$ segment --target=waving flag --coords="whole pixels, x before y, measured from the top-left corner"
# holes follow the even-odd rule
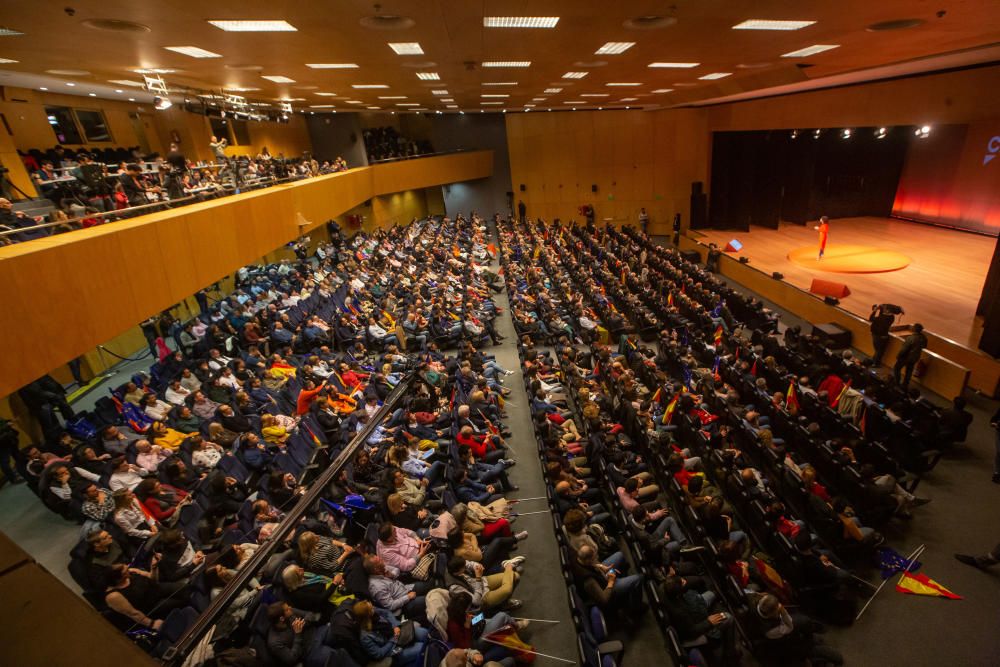
[[[673,399],[667,405],[663,413],[661,421],[662,425],[668,425],[671,420],[677,404],[679,393],[673,397]]]
[[[674,304],[674,300],[673,293],[674,292],[670,291],[667,296],[667,305],[669,306],[673,306]]]
[[[786,401],[785,405],[786,409],[789,413],[797,413],[800,408],[795,387],[796,384],[794,378],[790,383],[786,396]]]
[[[723,336],[723,328],[721,324],[717,326],[717,327],[714,333],[714,343],[716,347],[720,346],[722,344]]]
[[[660,403],[662,396],[663,392],[661,387],[658,387],[654,393],[651,398],[651,403]]]
[[[883,579],[887,579],[897,573],[903,571],[915,572],[922,566],[921,562],[914,560],[909,560],[890,547],[882,547],[877,550],[878,556],[878,565],[881,570],[881,575]]]

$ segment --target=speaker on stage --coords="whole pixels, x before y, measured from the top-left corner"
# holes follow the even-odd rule
[[[813,279],[809,289],[811,293],[826,297],[827,296],[833,297],[841,299],[851,294],[849,289],[845,284],[833,281]]]
[[[824,304],[829,305],[836,306],[840,304],[839,299],[831,296],[824,296]]]
[[[724,249],[724,252],[738,252],[743,248],[743,244],[734,238],[728,242]]]

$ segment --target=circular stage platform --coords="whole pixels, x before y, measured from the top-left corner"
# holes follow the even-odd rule
[[[818,260],[818,245],[813,245],[796,248],[789,252],[788,259],[798,265],[813,270],[843,273],[873,273],[897,271],[909,265],[911,258],[901,253],[869,246],[857,245],[831,244],[827,248],[823,258]]]

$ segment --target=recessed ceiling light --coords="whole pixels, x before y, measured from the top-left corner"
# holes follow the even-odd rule
[[[450,98],[442,98],[440,101],[443,103],[453,103],[454,101],[454,99]]]
[[[784,53],[781,57],[789,58],[796,57],[806,57],[834,49],[839,47],[839,45],[829,45],[817,44],[795,51]]]
[[[306,66],[313,69],[353,69],[358,68],[358,65],[354,63],[307,63]]]
[[[380,107],[376,106],[368,106],[367,109],[370,110],[380,110]]]
[[[518,82],[483,82],[482,85],[485,86],[516,86]]]
[[[757,19],[750,19],[733,26],[732,29],[737,30],[766,30],[789,31],[798,30],[817,23],[816,21],[806,20],[779,20]]]
[[[701,63],[681,62],[653,62],[647,66],[651,68],[693,68],[699,66]]]
[[[544,97],[536,97],[531,99],[535,102],[541,101],[544,101],[548,98]]]
[[[620,102],[629,102],[636,101],[639,99],[636,97],[629,97],[627,98],[623,98],[618,101]]]
[[[636,82],[611,82],[606,84],[606,86],[613,87],[637,87],[643,84]]]
[[[164,48],[171,51],[195,58],[217,58],[222,57],[222,55],[198,47],[190,46],[169,46]]]
[[[419,72],[416,74],[419,80],[440,80],[440,75],[436,72]]]
[[[407,107],[417,107],[421,105],[418,103],[396,103],[396,106]]]
[[[487,16],[483,18],[483,27],[502,28],[554,28],[560,20],[559,17],[493,17]]]
[[[225,92],[249,92],[262,90],[258,87],[229,87],[225,88]]]
[[[398,55],[418,55],[425,54],[421,46],[418,42],[401,42],[399,43],[388,43],[388,46]]]
[[[554,94],[558,93],[562,91],[562,88],[548,88],[543,91],[543,92],[547,94]]]
[[[11,28],[0,26],[0,36],[21,36],[25,33]]]
[[[660,89],[656,89],[650,92],[657,94],[660,94],[672,92],[675,89],[669,88],[662,88]]]
[[[230,70],[245,71],[258,71],[263,69],[263,66],[259,65],[249,64],[226,64],[225,68]]]
[[[407,96],[402,95],[399,95],[395,96],[379,96],[378,99],[383,100],[396,100],[407,99]]]
[[[390,87],[385,84],[352,84],[352,88],[359,89],[385,89]]]
[[[97,95],[97,94],[92,92],[87,94],[91,97],[96,97]]]
[[[46,71],[47,73],[59,76],[67,76],[82,77],[91,75],[91,72],[83,70],[73,69],[51,69]]]
[[[335,97],[337,93],[329,92],[315,92],[317,93],[313,93],[318,96],[329,97]]]
[[[208,22],[216,27],[225,31],[236,32],[289,32],[298,31],[295,27],[283,20],[208,20]]]
[[[283,97],[281,98],[276,98],[276,101],[285,102],[292,102],[305,101],[306,98],[297,98],[287,97]]]
[[[115,89],[115,91],[113,92],[121,94],[125,92],[121,89]]]
[[[483,98],[507,98],[511,96],[507,94],[481,94],[482,99]]]
[[[309,91],[318,89],[318,86],[314,85],[297,85],[292,87],[293,89],[298,90]]]
[[[451,94],[446,90],[442,89],[437,89],[431,91],[433,95],[439,96],[443,96]]]
[[[537,105],[531,104],[525,104],[524,107],[527,108],[533,108]]]
[[[485,68],[525,68],[530,67],[532,61],[484,61],[480,65]]]
[[[363,104],[363,102],[362,101],[354,100],[347,100],[346,103],[353,104]]]
[[[38,88],[40,89],[38,90],[44,91],[48,91],[48,88],[43,86]]]
[[[128,98],[128,101],[133,102],[135,101],[135,98]]]
[[[593,97],[598,98],[605,97],[609,97],[609,94],[596,94],[592,93],[590,94],[580,94],[581,97]]]
[[[699,77],[700,80],[714,80],[721,79],[726,77],[731,76],[732,73],[728,72],[715,72],[717,73],[712,73]]]
[[[447,107],[445,108],[451,109],[455,109],[459,108],[458,105],[447,105]]]
[[[72,82],[68,82],[64,85],[71,87],[77,86],[76,85],[76,84]]]
[[[571,105],[582,105],[586,104],[586,101],[582,100],[578,100],[574,101],[565,101],[564,104]]]
[[[143,87],[145,84],[142,82],[131,80],[109,80],[110,83],[132,87]]]
[[[18,63],[19,61],[11,59],[4,58],[0,58],[0,64],[9,64]]]
[[[577,72],[568,72],[563,75],[562,78],[567,79],[581,79],[587,76],[589,72]]]
[[[482,101],[481,100],[480,105],[503,105],[504,103],[505,102],[499,101]]]
[[[595,51],[595,54],[601,55],[610,54],[621,54],[636,44],[633,42],[608,42]]]
[[[295,80],[285,76],[281,75],[262,75],[262,78],[271,81],[275,83],[295,83]]]
[[[176,69],[166,68],[136,68],[131,71],[138,73],[146,75],[151,74],[171,74],[176,72]]]

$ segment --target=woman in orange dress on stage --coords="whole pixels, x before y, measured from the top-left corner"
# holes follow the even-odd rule
[[[813,227],[819,231],[819,252],[818,257],[822,260],[827,242],[829,227],[829,218],[823,215],[820,219],[820,225]]]

